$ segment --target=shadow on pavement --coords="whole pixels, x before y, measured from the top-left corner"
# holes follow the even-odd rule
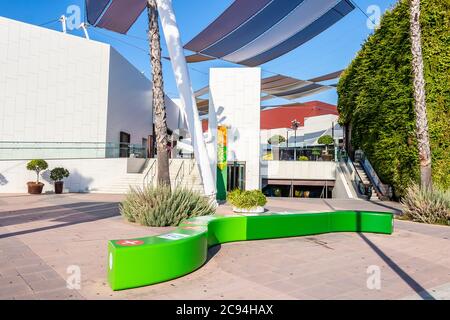
[[[114,202],[78,202],[80,203],[65,204],[32,209],[19,210],[9,212],[0,216],[0,226],[4,227],[37,221],[45,220],[52,222],[61,222],[63,223],[41,227],[0,234],[0,239],[20,235],[54,229],[84,223],[105,219],[120,215],[119,210],[118,203]]]

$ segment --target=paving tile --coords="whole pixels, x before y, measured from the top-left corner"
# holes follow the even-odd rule
[[[13,298],[11,297],[18,296],[33,293],[31,289],[28,285],[23,282],[24,283],[20,283],[4,286],[0,286],[0,299]]]
[[[174,228],[147,228],[125,222],[121,217],[117,216],[92,222],[80,223],[65,227],[0,239],[0,281],[6,281],[9,286],[6,290],[1,286],[0,292],[5,299],[33,298],[40,299],[177,299],[188,298],[221,299],[315,299],[320,298],[359,299],[399,299],[415,293],[388,263],[381,258],[359,235],[352,233],[340,233],[224,244],[205,266],[186,276],[161,284],[129,290],[115,292],[110,289],[106,281],[107,239],[142,237]],[[438,287],[450,281],[450,251],[449,246],[450,228],[432,226],[395,220],[395,232],[391,235],[363,234],[400,268],[425,288],[434,288],[441,299],[446,299],[448,289]],[[115,208],[124,195],[76,194],[66,194],[62,197],[46,196],[37,201],[35,197],[23,195],[19,197],[1,195],[0,220],[4,213],[22,223],[0,228],[0,233],[11,233],[16,231],[33,229],[86,218],[86,214],[79,214],[78,210],[88,210],[93,214],[104,214],[106,206]],[[309,199],[269,199],[267,206],[270,210],[283,211],[329,211],[331,207],[344,209],[359,208],[382,210],[380,205],[358,200],[352,201]],[[82,286],[80,291],[68,290],[65,286],[66,267],[71,264],[79,265],[82,269]],[[381,266],[382,291],[369,291],[365,285],[367,268],[371,263]],[[18,216],[14,210],[26,210],[26,215],[34,215],[35,221],[29,222],[27,216]],[[21,281],[9,283],[7,278],[21,276]],[[227,205],[219,207],[219,211],[231,212]],[[77,208],[66,208],[80,202]]]

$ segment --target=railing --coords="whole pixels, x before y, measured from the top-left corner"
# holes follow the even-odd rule
[[[359,174],[350,158],[346,156],[342,156],[340,161],[341,167],[345,167],[344,168],[347,172],[349,176],[351,181],[354,185],[360,194],[368,196],[370,199],[370,197],[372,193],[371,186],[365,184]]]
[[[360,162],[370,180],[380,194],[385,197],[390,198],[392,197],[392,187],[389,185],[382,183],[376,172],[368,159],[365,155],[363,151],[360,150],[359,153]]]
[[[24,160],[40,158],[49,160],[52,159],[85,159],[131,157],[136,158],[146,158],[147,152],[146,147],[138,144],[131,144],[104,142],[45,142],[7,141],[0,141],[0,160]]]
[[[263,151],[262,160],[266,160],[269,161],[273,160],[280,161],[335,161],[335,155],[334,146],[330,146],[326,147],[321,145],[312,147],[278,147],[275,145]]]
[[[189,170],[189,175],[191,175],[194,169],[195,169],[196,163],[195,159],[191,159]]]
[[[143,186],[144,188],[150,184],[150,183],[153,184],[156,173],[156,165],[157,161],[155,158],[152,163],[144,173],[143,182]],[[150,177],[150,181],[149,183],[149,179]]]
[[[178,187],[183,180],[184,180],[185,174],[184,167],[185,169],[185,163],[186,162],[182,161],[180,166],[175,177],[174,186],[174,188]]]

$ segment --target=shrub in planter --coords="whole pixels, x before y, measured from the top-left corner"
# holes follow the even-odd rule
[[[143,189],[137,188],[131,188],[127,194],[125,199],[119,206],[121,215],[131,222],[135,222],[142,225],[159,227],[168,226],[177,226],[181,222],[186,219],[197,216],[211,215],[215,213],[215,206],[205,197],[199,193],[185,188],[177,188],[172,191],[168,186],[160,186],[156,187],[150,186]]]
[[[413,184],[407,188],[405,196],[401,201],[404,215],[413,221],[432,224],[439,224],[450,225],[450,190],[444,191],[434,188],[421,188],[418,184]]]
[[[70,172],[66,169],[61,167],[57,167],[53,169],[52,169],[50,173],[50,178],[54,181],[55,189],[55,193],[57,194],[61,194],[63,190],[63,179],[68,177]]]
[[[37,178],[35,182],[27,182],[28,189],[28,193],[33,194],[41,194],[44,184],[39,181],[40,172],[47,169],[48,165],[46,161],[41,159],[36,159],[29,161],[26,166],[27,170],[34,171],[36,174]]]
[[[238,212],[264,212],[264,205],[268,202],[265,196],[260,190],[256,190],[244,191],[236,189],[228,193],[227,197],[227,201],[233,206],[233,211]]]
[[[298,159],[300,161],[309,161],[309,158],[306,156],[299,156]]]

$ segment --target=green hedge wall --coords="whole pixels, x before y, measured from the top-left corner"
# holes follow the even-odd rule
[[[411,181],[419,181],[419,165],[415,131],[415,118],[413,102],[411,59],[409,32],[409,0],[400,0],[394,8],[386,12],[381,21],[380,27],[366,40],[356,57],[342,75],[337,88],[338,94],[338,107],[340,114],[340,123],[348,125],[351,131],[351,144],[354,150],[358,148],[363,149],[383,182],[393,185],[396,196],[402,196]],[[433,181],[436,185],[446,189],[450,188],[450,0],[422,0],[421,11],[422,40],[426,86],[426,98],[432,156]]]

